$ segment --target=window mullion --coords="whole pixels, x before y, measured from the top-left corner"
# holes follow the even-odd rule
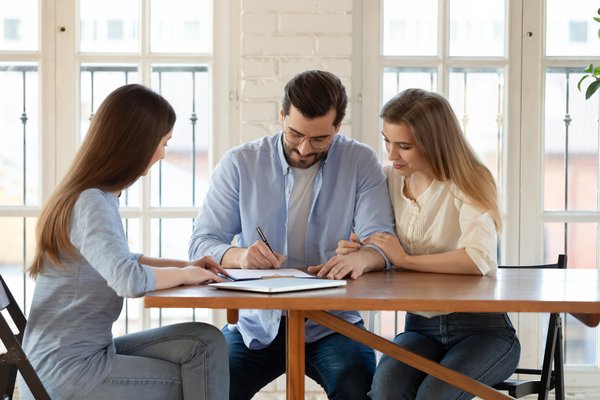
[[[441,62],[438,66],[438,91],[442,94],[447,97],[449,93],[449,68],[448,64],[449,44],[450,14],[449,16],[449,0],[439,0],[438,13],[439,28],[438,31],[438,55],[441,61]]]

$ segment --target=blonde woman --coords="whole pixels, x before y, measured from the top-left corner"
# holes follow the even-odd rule
[[[446,99],[437,94],[418,89],[408,89],[385,103],[380,116],[383,120],[383,136],[392,166],[386,168],[388,184],[396,221],[396,235],[376,234],[365,241],[381,248],[394,266],[421,272],[484,275],[497,270],[497,232],[501,227],[501,218],[494,179],[490,172],[478,159],[466,141],[453,111]],[[393,340],[397,344],[489,385],[494,385],[508,378],[515,371],[520,355],[520,344],[507,313],[429,313],[414,311],[406,314],[405,331]],[[471,399],[472,395],[384,355],[377,367],[370,395],[374,399]],[[340,242],[337,252],[343,254],[353,251],[362,245],[354,239]]]
[[[147,88],[136,84],[119,87],[107,97],[94,116],[89,130],[67,174],[44,206],[37,226],[37,248],[29,274],[37,281],[24,338],[24,349],[53,399],[228,399],[229,382],[227,349],[223,336],[217,328],[203,323],[177,324],[112,338],[111,328],[121,311],[124,297],[139,297],[148,291],[183,285],[194,285],[220,280],[215,274],[224,270],[210,257],[189,261],[154,258],[130,252],[118,209],[120,193],[148,171],[151,166],[163,157],[175,122],[175,111],[164,98]],[[32,398],[25,385],[20,384],[22,398]]]

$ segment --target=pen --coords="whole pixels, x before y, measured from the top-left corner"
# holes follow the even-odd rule
[[[220,272],[216,272],[218,273],[216,275],[224,279],[231,281],[236,281],[236,279],[231,276],[231,275]]]
[[[274,254],[274,252],[268,242],[263,232],[259,226],[257,226],[256,229],[262,241],[266,244],[270,251]]]

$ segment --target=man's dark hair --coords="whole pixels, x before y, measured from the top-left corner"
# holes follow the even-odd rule
[[[303,116],[310,119],[324,116],[332,109],[336,110],[336,115],[333,125],[337,127],[344,118],[348,100],[345,88],[339,78],[333,74],[329,72],[317,70],[309,70],[301,73],[292,78],[285,86],[282,106],[285,116],[289,115],[290,109],[292,105],[301,112]]]

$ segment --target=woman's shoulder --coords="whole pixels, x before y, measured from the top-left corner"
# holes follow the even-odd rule
[[[75,209],[104,209],[109,208],[118,207],[118,202],[117,198],[113,193],[104,191],[100,189],[96,188],[88,188],[80,193],[75,204]]]
[[[98,188],[89,188],[82,191],[78,197],[78,201],[84,200],[85,201],[96,201],[100,202],[111,201],[112,198],[116,199],[115,195],[112,193],[104,191]]]

